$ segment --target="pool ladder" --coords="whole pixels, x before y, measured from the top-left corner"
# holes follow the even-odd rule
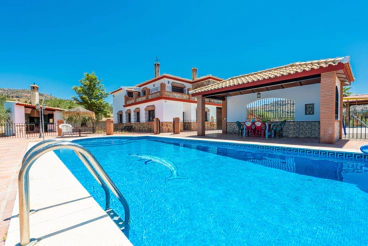
[[[38,241],[32,239],[32,243],[30,237],[30,233],[29,214],[30,210],[29,187],[29,171],[36,160],[48,152],[60,149],[69,149],[73,150],[95,179],[101,186],[104,190],[106,196],[105,211],[111,211],[110,206],[110,195],[109,188],[124,207],[125,217],[123,225],[123,231],[126,236],[129,237],[130,220],[130,209],[127,201],[113,182],[93,155],[86,149],[80,145],[72,142],[61,139],[54,139],[52,140],[46,140],[39,143],[30,148],[24,156],[18,178],[19,200],[20,237],[20,245],[34,244]]]

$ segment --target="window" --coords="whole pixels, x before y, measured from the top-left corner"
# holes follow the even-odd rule
[[[210,121],[208,120],[209,116],[209,112],[205,112],[205,122],[206,122]]]
[[[118,115],[118,123],[122,123],[123,119],[121,118],[123,118],[121,113],[118,113],[117,117]]]
[[[140,122],[140,112],[135,112],[136,116],[136,122]]]
[[[130,123],[131,123],[131,113],[127,113],[127,122]]]
[[[149,110],[148,113],[148,120],[149,122],[153,122],[155,117],[155,110]]]
[[[141,96],[145,96],[146,92],[146,90],[142,90],[141,95]]]
[[[127,94],[128,97],[133,98],[134,97],[134,93],[132,91],[128,91]]]
[[[184,88],[173,86],[172,87],[172,92],[175,92],[184,93]]]

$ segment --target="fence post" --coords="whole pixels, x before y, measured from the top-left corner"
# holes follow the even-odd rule
[[[106,135],[112,135],[114,134],[113,127],[113,120],[111,119],[107,119],[106,122]]]
[[[173,134],[180,134],[180,118],[178,117],[174,118],[173,119]]]
[[[154,134],[160,134],[160,122],[159,118],[154,118]]]
[[[64,120],[60,119],[57,121],[57,128],[58,136],[61,136],[62,135],[62,131],[59,126],[62,124],[64,124]]]

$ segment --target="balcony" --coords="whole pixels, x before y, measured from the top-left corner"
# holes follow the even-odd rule
[[[188,101],[196,102],[198,98],[192,97],[191,96],[191,95],[183,93],[167,91],[161,92],[163,91],[159,91],[150,94],[134,98],[127,97],[125,106],[129,106],[129,105],[141,102],[143,103],[146,101],[151,100],[156,98],[158,99],[162,99],[171,100],[168,98],[178,99]],[[222,101],[218,100],[210,99],[206,99],[205,102],[208,103],[219,105],[219,106],[222,105]]]

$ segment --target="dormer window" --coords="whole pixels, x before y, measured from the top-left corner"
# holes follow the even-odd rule
[[[172,92],[184,93],[185,87],[185,85],[183,84],[178,83],[174,82],[170,83],[172,84]]]
[[[134,95],[133,91],[127,91],[127,95],[129,98],[133,98],[134,96]]]

